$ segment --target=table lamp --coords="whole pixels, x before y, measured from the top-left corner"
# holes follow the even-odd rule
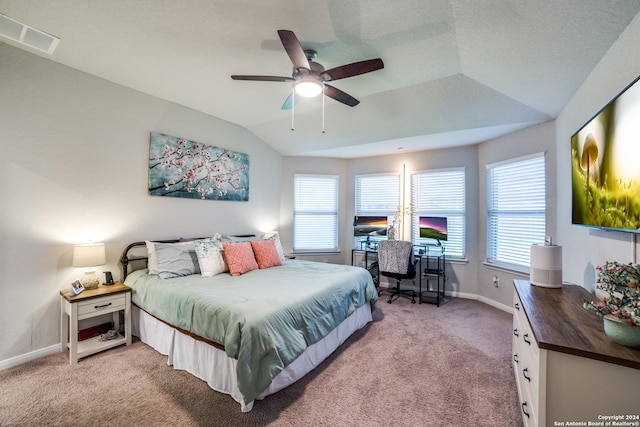
[[[92,243],[88,244],[74,245],[73,263],[73,267],[93,267],[106,264],[106,260],[105,247],[104,243]],[[79,280],[85,289],[94,289],[98,287],[100,283],[100,281],[94,270],[86,270],[84,276]]]

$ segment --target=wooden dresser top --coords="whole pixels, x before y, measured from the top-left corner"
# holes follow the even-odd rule
[[[546,288],[532,285],[526,280],[514,280],[515,288],[523,305],[524,310],[539,348],[575,355],[634,368],[640,370],[640,350],[636,350],[622,346],[610,340],[604,332],[603,319],[593,311],[584,309],[582,300],[596,300],[595,296],[582,287],[575,285],[564,285],[560,288]]]

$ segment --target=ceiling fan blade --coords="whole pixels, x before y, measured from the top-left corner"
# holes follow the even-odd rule
[[[292,77],[268,76],[252,75],[231,75],[231,79],[236,80],[262,81],[286,82],[295,81]]]
[[[333,68],[320,73],[320,78],[326,81],[332,81],[350,77],[378,70],[384,68],[383,61],[379,58],[367,60],[353,63]]]
[[[300,96],[295,97],[291,95],[290,94],[283,104],[281,108],[283,110],[290,110],[295,105],[299,102]]]
[[[293,63],[295,69],[303,68],[309,70],[310,66],[305,53],[299,41],[293,32],[288,30],[278,30],[278,34],[285,50]]]
[[[350,95],[332,86],[325,84],[324,94],[329,97],[347,105],[353,108],[361,102]]]

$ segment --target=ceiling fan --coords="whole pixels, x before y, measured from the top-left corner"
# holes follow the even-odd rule
[[[294,92],[304,97],[318,96],[322,91],[327,96],[349,106],[353,107],[359,104],[358,100],[345,92],[326,83],[328,82],[355,76],[384,68],[383,61],[379,58],[361,61],[344,65],[327,70],[320,64],[315,61],[317,54],[315,50],[304,50],[296,36],[291,30],[278,30],[278,34],[285,50],[293,64],[292,77],[249,75],[231,75],[232,79],[239,80],[285,82],[293,82]],[[291,109],[297,100],[292,93],[283,104],[282,109]]]

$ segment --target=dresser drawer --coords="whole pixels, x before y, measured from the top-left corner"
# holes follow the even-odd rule
[[[108,313],[119,310],[124,310],[126,303],[126,294],[124,293],[119,294],[90,299],[85,301],[78,302],[78,317],[79,319],[91,317],[104,313]]]
[[[519,392],[520,402],[520,411],[522,416],[524,427],[538,427],[538,416],[537,409],[533,403],[528,391],[526,387],[522,387]]]
[[[513,339],[513,366],[519,393],[522,415],[525,426],[537,426],[539,414],[540,366],[540,352],[517,294],[514,294]]]

